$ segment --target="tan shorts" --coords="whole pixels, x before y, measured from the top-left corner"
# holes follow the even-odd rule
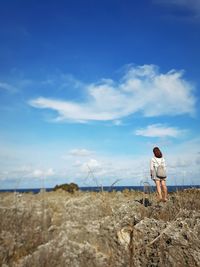
[[[160,181],[161,182],[162,181],[166,181],[166,178],[153,177],[155,178],[151,178],[155,181]]]

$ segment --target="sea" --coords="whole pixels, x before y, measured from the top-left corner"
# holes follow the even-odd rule
[[[85,192],[100,192],[104,191],[108,192],[117,191],[121,192],[126,189],[127,190],[132,190],[144,192],[155,192],[156,190],[155,186],[146,185],[144,186],[115,186],[109,187],[111,186],[100,187],[96,186],[90,187],[80,187],[79,190]],[[3,192],[8,192],[27,193],[32,193],[36,194],[42,191],[50,192],[53,191],[53,188],[22,188],[18,189],[0,189],[0,193]],[[177,185],[175,186],[167,186],[168,190],[169,193],[173,192],[180,191],[187,189],[194,189],[192,188],[200,189],[200,185]]]

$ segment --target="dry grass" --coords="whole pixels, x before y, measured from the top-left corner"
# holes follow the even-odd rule
[[[79,192],[73,195],[63,192],[40,193],[36,195],[30,194],[17,195],[4,193],[0,194],[0,265],[15,266],[46,266],[50,267],[61,266],[70,266],[85,267],[86,262],[88,267],[115,266],[128,266],[133,267],[146,266],[198,266],[198,254],[200,247],[198,239],[200,232],[200,190],[186,190],[170,194],[168,203],[157,204],[155,194],[145,195],[141,192],[125,190],[121,192],[101,192],[97,193]],[[122,245],[117,235],[120,229],[125,229],[128,244]],[[152,206],[145,207],[140,200],[148,197]]]

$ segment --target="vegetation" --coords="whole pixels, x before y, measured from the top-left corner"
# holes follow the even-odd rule
[[[62,190],[66,191],[70,193],[74,193],[74,192],[79,190],[79,188],[77,184],[73,183],[68,184],[66,183],[67,184],[56,185],[53,190],[53,191]]]
[[[193,189],[177,192],[169,195],[169,201],[165,203],[157,203],[155,193],[145,194],[139,192],[126,190],[122,192],[79,192],[75,194],[62,194],[58,191],[34,194],[0,193],[0,266],[23,267],[41,266],[46,267],[74,266],[81,267],[140,267],[159,266],[174,267],[199,266],[200,258],[200,190]],[[151,204],[145,206],[145,198]]]

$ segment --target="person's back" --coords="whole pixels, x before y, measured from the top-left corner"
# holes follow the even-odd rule
[[[159,201],[164,200],[162,201],[167,201],[167,195],[166,178],[167,178],[166,173],[166,167],[165,160],[162,154],[162,153],[158,147],[156,147],[153,149],[154,157],[152,157],[150,165],[150,173],[151,177],[154,181],[156,185]],[[163,195],[165,196],[162,196],[162,192],[163,190]]]

